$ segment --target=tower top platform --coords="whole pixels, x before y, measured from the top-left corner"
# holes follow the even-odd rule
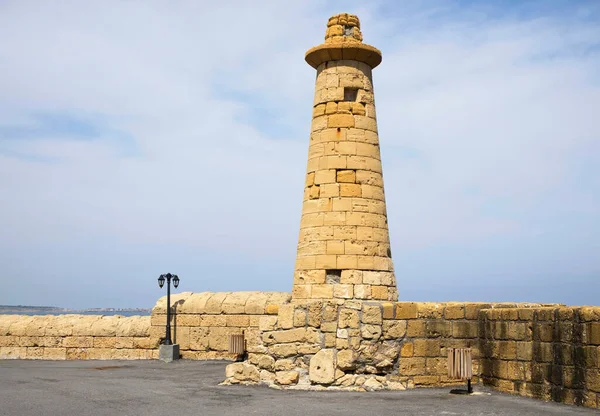
[[[363,38],[360,29],[360,22],[357,16],[352,14],[342,13],[333,16],[328,20],[324,43],[308,50],[305,55],[305,59],[307,63],[316,69],[321,64],[328,61],[343,60],[353,60],[366,63],[373,69],[380,64],[382,59],[382,54],[377,48],[363,43]]]

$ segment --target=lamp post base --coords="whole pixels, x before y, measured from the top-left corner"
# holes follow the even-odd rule
[[[174,344],[170,345],[159,345],[159,360],[166,362],[171,362],[180,358],[180,351],[179,344]]]

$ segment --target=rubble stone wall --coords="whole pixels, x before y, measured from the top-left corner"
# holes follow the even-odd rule
[[[57,360],[86,359],[147,359],[158,358],[158,345],[150,339],[150,316],[135,316],[131,317],[92,315],[72,315],[49,315],[35,316],[13,315],[0,315],[0,359],[34,359]]]
[[[484,383],[505,392],[546,400],[581,405],[593,408],[600,408],[600,307],[553,307],[555,308],[487,310],[482,311],[479,322],[481,342],[481,371]]]
[[[226,383],[263,383],[275,388],[369,390],[410,388],[420,386],[437,386],[458,383],[447,378],[447,349],[453,347],[471,347],[473,351],[475,382],[479,379],[480,367],[479,333],[479,311],[490,308],[515,308],[517,304],[460,303],[427,303],[339,300],[334,301],[312,301],[302,304],[296,303],[280,306],[277,315],[260,318],[259,329],[246,332],[248,355],[247,361],[228,365]],[[540,306],[523,303],[523,307]]]

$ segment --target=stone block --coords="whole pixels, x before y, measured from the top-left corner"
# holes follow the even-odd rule
[[[350,269],[357,268],[358,266],[357,256],[355,255],[338,255],[336,260],[337,266],[340,269]]]
[[[351,211],[352,209],[352,198],[335,198],[331,201],[333,201],[333,211]]]
[[[403,320],[384,320],[383,323],[383,329],[384,339],[402,339],[406,335],[407,327],[407,321]]]
[[[94,337],[93,340],[93,347],[96,348],[104,348],[111,349],[115,348],[116,342],[116,337]]]
[[[477,321],[458,321],[453,323],[452,328],[452,336],[455,338],[465,338],[469,339],[478,337],[478,326]]]
[[[209,344],[208,346],[210,350],[217,351],[228,351],[229,341],[229,335],[234,333],[238,333],[238,330],[222,327],[214,327],[210,329],[208,338]]]
[[[407,323],[407,331],[406,335],[409,337],[414,338],[421,337],[425,337],[425,322],[421,320],[409,320]]]
[[[45,347],[44,350],[43,355],[43,359],[48,360],[66,360],[66,348],[59,348]]]
[[[315,258],[315,268],[320,269],[336,269],[336,255],[316,255]],[[331,295],[328,297],[331,298],[334,292],[331,290]],[[320,297],[319,295],[314,297]],[[314,286],[313,289],[314,292]],[[327,290],[324,291],[327,292]]]
[[[382,324],[382,313],[380,305],[363,305],[362,321],[363,323],[372,324]]]
[[[293,323],[294,313],[294,305],[280,305],[278,315],[278,319],[277,326],[282,329],[290,329],[294,327]]]
[[[354,286],[349,284],[337,284],[333,286],[333,297],[336,298],[349,299],[353,298],[353,290]]]
[[[348,114],[335,114],[327,116],[327,128],[351,128],[355,126],[355,116]],[[360,115],[356,117],[361,117]]]
[[[363,272],[359,270],[342,270],[340,281],[341,284],[361,284],[362,282],[363,277],[362,276]]]
[[[411,341],[407,343],[403,343],[401,348],[400,355],[402,357],[413,357],[414,355],[414,345]]]
[[[343,226],[345,223],[346,213],[344,212],[325,212],[323,221],[325,226]]]
[[[430,338],[443,337],[450,337],[452,334],[452,327],[453,323],[451,321],[436,320],[432,321],[426,321],[425,326],[425,333],[426,337]]]
[[[99,337],[112,337],[116,336],[117,323],[115,319],[110,319],[115,317],[109,317],[105,316],[100,319],[92,323],[91,328],[91,332],[94,336]]]
[[[341,183],[340,186],[340,196],[343,197],[361,197],[362,193],[362,189],[360,184],[348,183]]]
[[[299,373],[296,371],[280,371],[276,372],[276,382],[281,385],[289,385],[296,384],[298,381],[299,377]]]
[[[306,328],[296,328],[294,329],[284,330],[265,333],[263,336],[263,340],[265,337],[273,339],[275,343],[280,343],[303,342],[306,337]]]
[[[443,305],[438,303],[417,303],[418,317],[425,319],[441,319],[443,315]]]
[[[395,310],[395,304],[391,302],[384,302],[382,303],[383,315],[383,319],[392,319],[394,318]]]
[[[311,293],[313,298],[328,299],[333,298],[333,285],[327,284],[322,284],[318,285],[313,285],[311,290],[313,291]],[[326,269],[335,268],[335,256],[317,256],[320,257],[333,257],[333,263],[328,264],[326,263],[323,264],[323,268]]]
[[[335,379],[336,359],[336,351],[331,349],[324,349],[315,354],[310,360],[309,373],[309,378],[311,382],[319,384],[329,384],[333,383]]]
[[[340,183],[355,183],[356,181],[356,171],[354,170],[341,170],[337,171],[337,182]]]
[[[248,364],[244,362],[229,364],[226,368],[225,374],[227,378],[232,378],[238,381],[247,382],[258,382],[260,379],[260,374],[258,370],[254,365]]]
[[[413,341],[414,349],[414,356],[421,357],[437,357],[441,355],[441,346],[439,340],[419,339]]]
[[[342,308],[339,314],[339,328],[359,328],[360,323],[358,311],[350,309]]]
[[[382,332],[382,326],[380,325],[365,324],[360,326],[362,339],[363,338],[367,340],[377,341],[381,336]]]
[[[316,302],[312,302],[308,304],[308,308],[307,322],[308,326],[315,327],[319,327],[321,324],[321,313],[322,303],[318,301]]]
[[[371,286],[371,295],[373,299],[381,300],[385,300],[390,298],[389,293],[388,286]]]
[[[219,292],[217,293],[213,293],[210,297],[206,302],[205,311],[206,314],[211,314],[216,315],[221,314],[222,310],[222,305],[225,299],[231,292]]]
[[[227,317],[222,315],[202,315],[200,317],[199,326],[208,327],[223,327],[227,326]]]
[[[241,327],[245,328],[249,327],[250,323],[250,317],[247,315],[231,315],[226,317],[226,323],[228,327]]]
[[[116,337],[115,346],[115,348],[120,349],[133,349],[134,347],[133,337]]]
[[[344,242],[340,240],[331,240],[326,242],[326,254],[344,254]]]
[[[401,358],[399,361],[399,369],[398,374],[402,376],[414,376],[422,374],[426,366],[426,359],[422,357],[415,357],[413,358]]]
[[[600,345],[600,322],[591,322],[586,325],[586,333],[587,343],[593,345]]]
[[[284,358],[296,355],[298,351],[296,344],[276,344],[269,348],[270,353],[275,357],[280,358]]]
[[[355,298],[360,299],[370,299],[371,297],[371,286],[369,285],[355,285],[354,288],[354,294]]]
[[[396,305],[396,315],[395,315],[397,319],[413,319],[417,318],[418,310],[417,303],[411,302],[397,302]]]
[[[21,358],[32,359],[43,359],[44,357],[44,348],[42,347],[27,347],[26,350],[26,356]]]
[[[505,360],[512,360],[516,359],[517,355],[517,343],[513,341],[499,341],[497,344],[497,352],[498,358]]]
[[[464,319],[465,317],[466,308],[464,304],[447,304],[445,308],[444,309],[444,318],[447,319]]]
[[[294,327],[303,327],[307,325],[307,315],[306,311],[298,309],[294,311]]]

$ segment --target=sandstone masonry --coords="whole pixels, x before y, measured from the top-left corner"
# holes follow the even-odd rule
[[[362,43],[359,19],[355,15],[341,14],[329,19],[324,43],[306,52],[306,61],[317,70],[312,120],[300,231],[292,295],[295,302],[310,299],[334,299],[397,300],[398,296],[391,255],[372,77],[372,71],[381,61],[381,52],[375,48]]]

